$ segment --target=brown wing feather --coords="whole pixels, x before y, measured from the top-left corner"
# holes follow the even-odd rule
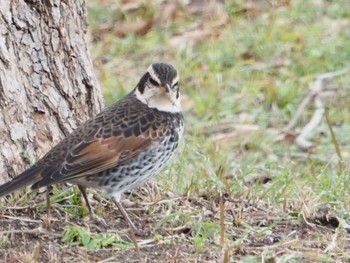
[[[70,151],[67,155],[65,161],[62,165],[59,173],[54,173],[49,177],[44,177],[43,180],[35,187],[41,187],[47,185],[64,181],[68,181],[83,176],[97,173],[113,167],[119,164],[126,162],[136,156],[140,152],[149,147],[152,142],[152,139],[141,136],[135,137],[136,136],[127,137],[119,136],[105,139],[97,138],[91,141],[82,143],[79,144]]]
[[[162,139],[168,127],[167,115],[155,110],[150,109],[144,104],[137,100],[132,93],[122,100],[99,114],[79,128],[54,148],[38,162],[37,166],[42,166],[40,173],[42,179],[34,184],[32,188],[36,188],[66,181],[74,181],[74,179],[88,175],[92,175],[126,162],[134,157],[153,143]]]

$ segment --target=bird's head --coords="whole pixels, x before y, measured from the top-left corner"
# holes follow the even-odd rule
[[[137,86],[135,91],[137,99],[144,103],[148,105],[148,107],[157,109],[161,111],[170,112],[181,112],[180,98],[180,94],[179,90],[178,83],[179,78],[176,70],[171,64],[165,63],[153,63],[148,69],[147,71],[140,80]]]

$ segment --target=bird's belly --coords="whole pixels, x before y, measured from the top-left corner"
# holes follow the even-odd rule
[[[136,187],[142,184],[154,175],[167,164],[173,155],[177,146],[177,142],[170,144],[164,145],[160,143],[157,147],[153,147],[140,153],[130,161],[99,173],[95,175],[88,176],[82,185],[89,187],[102,189],[107,192],[108,195],[113,196],[118,196],[128,190]]]

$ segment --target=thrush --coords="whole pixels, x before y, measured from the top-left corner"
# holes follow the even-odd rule
[[[181,105],[177,71],[172,65],[165,63],[153,63],[139,81],[135,88],[125,97],[87,121],[61,141],[31,167],[23,172],[12,180],[0,186],[0,197],[7,195],[21,188],[31,185],[31,189],[36,189],[54,184],[67,182],[78,185],[87,205],[91,218],[96,216],[86,194],[86,188],[93,188],[102,190],[113,199],[125,219],[133,231],[138,231],[120,202],[122,194],[126,191],[141,185],[163,168],[173,156],[183,132],[184,124]]]

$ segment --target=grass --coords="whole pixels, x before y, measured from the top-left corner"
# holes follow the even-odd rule
[[[167,15],[170,4],[161,4],[162,1],[135,1],[141,4],[132,9],[118,1],[88,0],[88,9],[91,39],[90,50],[107,105],[119,99],[135,87],[139,78],[153,61],[169,61],[179,70],[186,126],[185,135],[174,161],[154,180],[160,185],[145,194],[141,191],[126,196],[144,212],[138,219],[150,218],[156,233],[140,247],[142,255],[150,261],[159,262],[160,257],[172,262],[210,262],[337,262],[350,260],[349,234],[345,223],[350,221],[349,165],[350,119],[349,73],[333,79],[329,85],[338,87],[337,92],[325,97],[328,115],[314,132],[312,142],[315,147],[309,154],[284,140],[277,142],[276,139],[290,119],[294,116],[299,105],[308,92],[313,79],[322,73],[339,70],[349,65],[350,51],[348,44],[350,40],[350,7],[348,1],[228,1],[207,5],[203,10],[195,11],[195,1],[180,1],[172,15]],[[69,247],[77,246],[97,250],[95,255],[85,251],[84,261],[92,261],[97,254],[102,261],[112,255],[99,253],[111,252],[115,260],[125,261],[128,256],[121,247],[131,247],[130,241],[113,233],[95,233],[86,228],[73,224],[63,229],[62,246]],[[80,208],[77,192],[54,190],[55,194],[52,198],[58,204],[57,212],[73,221],[87,214]],[[117,37],[119,28],[153,18],[152,28],[140,34],[131,32],[122,37]],[[102,198],[103,207],[98,207],[98,213],[112,220],[113,205]],[[315,111],[312,105],[303,114],[303,118],[292,132],[297,134]],[[0,239],[0,247],[7,247],[14,241],[6,235]],[[199,32],[198,38],[193,31],[189,38],[185,35],[194,30]],[[334,225],[324,218],[339,220]],[[43,204],[37,208],[39,213],[45,211]],[[160,248],[165,253],[154,257]],[[68,205],[62,205],[63,200],[69,200]],[[342,156],[343,166],[338,165]],[[150,249],[150,242],[155,250]]]
[[[98,234],[90,233],[83,228],[78,226],[71,226],[73,227],[66,228],[63,234],[63,240],[67,245],[72,246],[82,245],[88,249],[93,250],[100,249],[105,247],[112,246],[123,248],[132,248],[133,246],[132,244],[124,241],[115,233],[100,233]]]

